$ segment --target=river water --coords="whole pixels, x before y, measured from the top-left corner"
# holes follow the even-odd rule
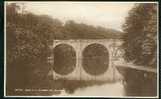
[[[153,96],[151,97],[157,96],[157,75],[154,73],[141,71],[133,69],[125,69],[126,73],[124,75],[123,79],[122,79],[123,73],[118,72],[114,72],[116,73],[115,75],[117,79],[115,82],[109,82],[99,85],[95,85],[83,87],[78,88],[73,91],[75,92],[69,93],[65,91],[65,90],[61,92],[58,96],[106,96],[115,97],[120,96],[118,97],[125,96]],[[145,75],[146,73],[146,77]],[[120,76],[121,74],[122,76]],[[73,86],[72,84],[71,86]],[[55,96],[54,94],[53,96]]]
[[[57,96],[113,96],[111,97],[120,96],[126,96],[125,84],[126,83],[123,83],[122,75],[116,70],[115,72],[116,80],[115,82],[109,82],[99,85],[95,85],[83,87],[75,89],[73,93],[67,93],[65,90],[61,92],[62,93]],[[55,96],[54,94],[53,96]]]
[[[78,89],[73,92],[75,93],[69,94],[64,91],[63,90],[61,94],[58,95],[61,96],[125,96],[125,89],[123,84],[120,80],[119,82],[112,83],[108,83],[101,85],[96,85],[88,87],[80,88],[78,88]]]

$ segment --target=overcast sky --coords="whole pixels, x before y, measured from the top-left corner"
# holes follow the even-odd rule
[[[97,25],[109,28],[118,29],[116,30],[121,30],[121,26],[124,22],[124,20],[127,15],[129,10],[133,7],[134,3],[120,3],[94,2],[85,2],[87,3],[79,2],[27,2],[25,3],[26,7],[26,11],[27,10],[36,14],[46,14],[52,16],[53,18],[57,18],[64,22],[67,20],[73,20],[80,23],[84,23],[92,25]]]

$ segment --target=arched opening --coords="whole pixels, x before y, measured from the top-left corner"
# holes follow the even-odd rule
[[[109,64],[109,55],[108,51],[103,45],[94,43],[94,44],[89,45],[84,49],[83,54],[83,67],[86,72],[92,75],[98,75],[102,74],[107,71]]]
[[[53,68],[55,72],[62,75],[66,75],[70,73],[75,69],[76,65],[76,54],[74,48],[72,46],[65,44],[61,44],[57,45],[54,49],[54,64]]]

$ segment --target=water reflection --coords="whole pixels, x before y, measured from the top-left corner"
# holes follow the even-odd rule
[[[58,95],[61,96],[125,96],[125,89],[123,83],[119,81],[119,82],[112,83],[108,83],[101,85],[96,85],[88,87],[80,88],[78,88],[78,89],[73,92],[75,93],[70,94],[66,92],[63,90],[62,89],[61,94]]]
[[[121,96],[137,96],[142,97],[142,96],[146,97],[149,96],[153,96],[151,97],[157,96],[157,77],[156,73],[149,72],[137,70],[129,68],[123,68],[122,67],[118,68],[118,70],[120,72],[115,72],[115,74],[116,78],[114,82],[110,82],[102,83],[94,81],[93,82],[77,81],[61,81],[54,84],[58,87],[65,88],[61,93],[56,95],[63,96],[114,96],[112,97]],[[122,77],[120,75],[124,76],[123,77],[123,79],[121,79]],[[59,84],[60,86],[57,85]],[[55,96],[54,94],[53,96]]]
[[[74,94],[71,95],[82,96],[89,96],[87,95],[94,96],[124,96],[125,94],[124,87],[122,83],[121,82],[118,82],[114,83],[109,83],[102,85],[98,86],[94,86],[85,88],[81,88],[75,91]]]

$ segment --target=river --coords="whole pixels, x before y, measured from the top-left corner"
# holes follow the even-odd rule
[[[125,89],[123,84],[120,80],[119,82],[111,83],[106,83],[102,85],[96,85],[88,87],[80,88],[78,88],[78,89],[74,91],[75,92],[71,94],[64,92],[66,91],[62,91],[62,93],[57,96],[125,96]]]

